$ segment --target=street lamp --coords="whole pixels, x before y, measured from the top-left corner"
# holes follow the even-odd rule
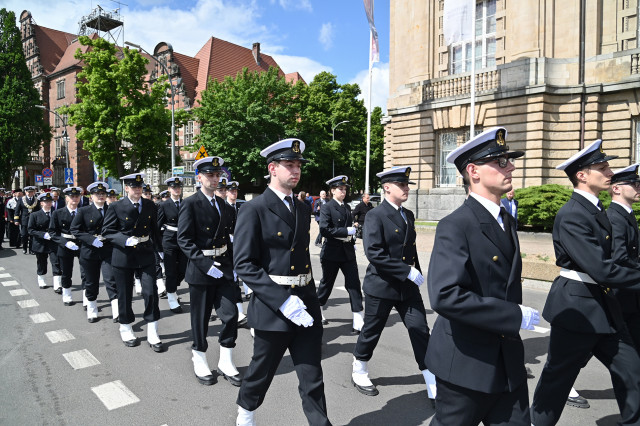
[[[335,129],[342,124],[347,123],[350,121],[346,120],[339,123],[332,127],[332,142],[336,141],[335,140]],[[336,177],[335,176],[335,161],[333,157],[332,159],[332,176]]]
[[[69,140],[66,122],[55,110],[52,110],[42,105],[35,105],[35,107],[49,112],[54,114],[62,123],[64,127],[64,132],[63,136],[65,144],[65,148],[66,168],[70,168],[69,161]],[[66,185],[69,186],[69,184]]]
[[[171,175],[174,176],[175,160],[175,120],[174,116],[175,112],[174,107],[174,90],[173,81],[168,69],[165,64],[161,62],[158,58],[148,52],[139,45],[126,41],[125,42],[126,45],[133,47],[145,53],[154,59],[163,69],[166,73],[168,77],[171,88]]]

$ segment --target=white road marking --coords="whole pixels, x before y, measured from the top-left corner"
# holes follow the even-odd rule
[[[28,294],[27,290],[23,289],[18,289],[14,290],[11,290],[9,291],[10,295],[14,297],[19,296],[28,295]]]
[[[339,290],[346,291],[347,291],[345,287],[343,286],[335,286],[334,288]]]
[[[31,320],[35,323],[43,323],[53,321],[56,319],[47,312],[44,313],[41,313],[30,315]]]
[[[534,326],[534,330],[532,330],[532,331],[543,334],[549,332],[550,330],[551,329],[542,327],[536,326]]]
[[[2,284],[4,287],[15,286],[19,285],[19,283],[17,281],[13,280],[9,281],[6,281],[2,282]]]
[[[112,410],[118,408],[135,403],[140,402],[140,399],[134,394],[119,380],[111,382],[92,388],[91,389],[105,406],[108,410]]]
[[[6,269],[4,267],[0,267],[0,271],[4,271]]]
[[[53,344],[67,341],[75,339],[75,338],[69,331],[65,329],[60,330],[52,331],[44,333],[46,336]]]
[[[82,349],[82,350],[66,353],[62,355],[72,367],[75,370],[101,364],[87,349]]]
[[[28,308],[35,307],[39,306],[39,304],[36,300],[32,299],[28,299],[26,300],[22,300],[17,302],[21,308]]]
[[[0,273],[0,278],[9,278],[12,276],[8,273]]]

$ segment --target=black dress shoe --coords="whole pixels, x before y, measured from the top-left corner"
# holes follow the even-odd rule
[[[135,347],[139,345],[140,343],[139,339],[136,337],[137,338],[127,341],[123,341],[124,345],[127,347]]]
[[[98,318],[96,317],[94,318],[88,318],[88,322],[90,323],[94,323],[98,322]]]
[[[168,298],[167,297],[167,293],[166,290],[164,291],[163,292],[159,294],[159,298],[164,299]]]
[[[213,375],[201,376],[195,375],[199,383],[203,385],[210,386],[216,383],[216,377]]]
[[[165,348],[162,342],[158,342],[160,343],[152,344],[149,343],[149,345],[155,353],[156,352],[160,353],[165,351]]]
[[[57,294],[62,294],[62,288],[58,288],[53,291]]]
[[[428,398],[430,403],[431,408],[435,410],[436,406],[436,400],[433,398]]]
[[[352,335],[359,335],[361,331],[362,330],[357,330],[353,328],[352,327],[351,334]]]
[[[27,250],[23,250],[23,254],[27,255],[25,254],[27,254]]]
[[[69,302],[63,302],[64,306],[72,306],[76,303],[73,301]]]
[[[29,251],[30,256],[31,255],[35,255],[36,253],[32,251]]]
[[[115,317],[117,318],[113,318],[113,323],[119,323],[119,317]]]
[[[376,385],[368,386],[361,386],[355,383],[355,382],[352,377],[351,381],[358,391],[363,394],[369,396],[375,396],[379,394],[379,392],[375,386]]]
[[[328,320],[324,319],[323,318],[321,322],[323,326],[324,325],[328,325],[329,324]]]
[[[170,311],[174,313],[182,313],[183,311],[182,307],[180,306],[179,306],[175,308],[171,308]]]
[[[87,305],[83,305],[83,309],[86,313],[87,309]]]
[[[212,322],[217,320],[217,315],[213,314],[212,316],[211,314],[210,321]]]
[[[220,375],[231,384],[236,387],[240,387],[242,382],[242,379],[239,374],[232,376],[227,375],[224,373],[219,369],[217,369],[217,373]]]
[[[586,409],[591,407],[587,399],[581,396],[576,396],[578,397],[568,397],[566,403],[566,405],[574,407]]]
[[[240,327],[245,327],[247,324],[247,319],[246,317],[241,320],[239,320],[237,326]]]
[[[251,292],[250,294],[246,294],[244,295],[244,299],[245,301],[249,301],[251,297]]]

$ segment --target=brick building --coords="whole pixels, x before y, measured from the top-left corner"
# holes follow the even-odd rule
[[[474,121],[476,133],[498,124],[508,129],[507,143],[513,149],[526,150],[525,158],[518,161],[513,183],[516,188],[551,183],[569,185],[566,176],[554,167],[587,144],[599,138],[603,139],[606,152],[621,156],[611,164],[615,168],[640,160],[640,139],[639,0],[569,0],[562,2],[551,0],[476,0],[476,104]],[[420,218],[437,220],[459,205],[464,197],[461,181],[454,167],[445,161],[446,155],[469,138],[471,41],[446,45],[443,32],[444,16],[444,0],[391,0],[390,91],[385,129],[385,166],[412,165],[417,188],[412,188],[409,203]]]
[[[250,49],[211,36],[194,57],[174,51],[170,43],[159,42],[152,53],[168,70],[175,89],[175,109],[189,109],[197,106],[201,92],[205,90],[210,79],[222,79],[226,76],[234,76],[245,67],[252,71],[267,71],[271,66],[279,67],[272,57],[260,52],[260,43],[254,43]],[[77,75],[82,69],[82,63],[74,58],[77,49],[86,49],[77,41],[77,35],[40,26],[36,24],[30,12],[25,10],[20,14],[20,28],[26,60],[36,87],[43,99],[43,105],[54,111],[62,106],[78,102],[75,86]],[[67,153],[63,134],[66,117],[61,120],[53,114],[46,112],[45,117],[53,128],[54,138],[38,153],[34,153],[29,164],[25,167],[19,185],[34,184],[34,175],[40,173],[44,167],[51,167],[54,171],[53,185],[63,186],[64,172],[68,155],[69,167],[74,168],[74,181],[77,185],[86,186],[94,180],[93,163],[89,157],[89,153],[82,148],[82,141],[77,141],[75,128],[67,125],[69,149]],[[176,152],[180,152],[181,162],[176,165],[184,165],[186,173],[192,173],[195,154],[182,148],[193,148],[194,138],[199,132],[198,123],[192,121],[177,129],[176,142]],[[150,61],[147,67],[149,71],[148,80],[153,83],[165,71],[156,61],[146,55]],[[157,191],[167,175],[154,170],[146,170],[149,181]],[[289,81],[295,82],[303,78],[295,71],[285,76]],[[192,183],[192,179],[187,178],[187,184]]]

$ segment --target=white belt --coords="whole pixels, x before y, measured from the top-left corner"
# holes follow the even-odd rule
[[[350,242],[354,241],[354,237],[355,236],[351,235],[347,237],[333,237],[336,239],[345,242]]]
[[[295,287],[301,287],[305,286],[309,284],[312,278],[311,272],[301,275],[293,276],[289,276],[269,275],[270,278],[279,285]]]
[[[143,236],[139,237],[135,236],[132,236],[132,238],[136,238],[137,240],[136,244],[134,244],[134,246],[138,244],[143,243],[149,241],[150,237],[150,236],[146,235],[148,236]]]
[[[70,234],[61,233],[61,236],[67,239],[75,239],[76,237],[74,235]]]
[[[104,237],[101,235],[95,234],[94,237],[98,239],[100,241],[105,241],[105,237]]]
[[[588,274],[581,272],[573,270],[569,270],[565,268],[561,268],[560,272],[560,276],[577,281],[590,284],[597,284]]]
[[[210,250],[202,250],[203,254],[206,256],[211,256],[215,257],[219,256],[223,254],[227,251],[227,246],[225,245],[219,248],[215,248]]]
[[[165,230],[168,230],[174,232],[178,232],[178,228],[174,226],[168,225],[164,225]]]

